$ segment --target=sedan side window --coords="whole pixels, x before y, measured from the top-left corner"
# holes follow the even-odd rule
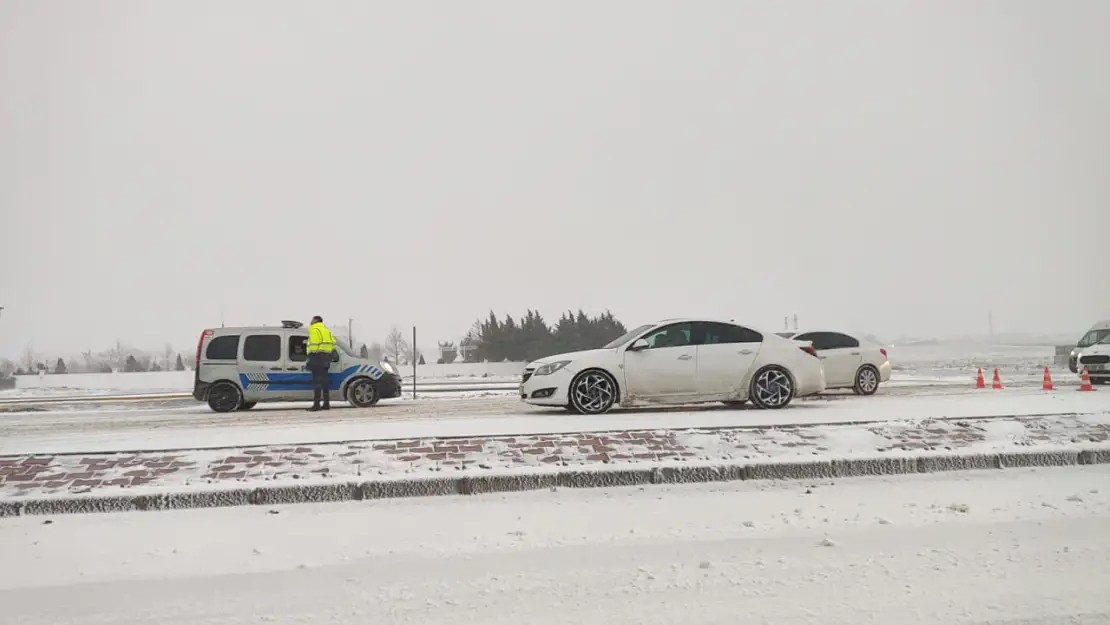
[[[753,343],[762,342],[763,338],[761,334],[751,329],[724,323],[707,323],[698,324],[703,340],[698,343],[707,345],[716,344]]]
[[[833,347],[838,348],[858,348],[860,345],[858,340],[853,337],[840,333],[828,333],[834,343]]]
[[[692,331],[692,323],[680,323],[663,327],[643,337],[648,344],[648,349],[657,349],[671,347],[687,346],[691,345]]]
[[[819,351],[836,348],[838,346],[831,333],[825,332],[814,332],[798,336],[794,340],[812,341],[814,350]]]

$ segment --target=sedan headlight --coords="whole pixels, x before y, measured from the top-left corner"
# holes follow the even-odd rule
[[[572,362],[568,360],[563,360],[545,364],[539,367],[534,371],[533,375],[537,376],[550,375],[560,370]]]
[[[386,372],[391,374],[396,375],[396,371],[395,370],[390,363],[386,362],[380,362],[379,365],[382,370]]]

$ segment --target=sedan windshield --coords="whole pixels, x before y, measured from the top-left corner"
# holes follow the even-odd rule
[[[619,347],[648,330],[654,327],[654,324],[640,326],[631,330],[618,338],[603,346],[602,349],[611,349]]]

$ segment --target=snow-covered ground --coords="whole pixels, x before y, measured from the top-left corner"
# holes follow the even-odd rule
[[[834,623],[1088,625],[1110,623],[1110,467],[1086,467],[807,482],[762,482],[501,495],[65,517],[48,524],[40,517],[0,519],[0,601],[7,621],[23,625],[171,623],[498,624],[730,624],[821,625]]]
[[[259,409],[229,414],[217,414],[198,404],[175,409],[116,411],[61,411],[0,414],[0,454],[89,452],[287,444],[406,438],[496,436],[543,433],[567,433],[604,430],[697,428],[748,426],[779,426],[951,418],[1067,414],[1101,414],[1110,412],[1110,392],[1079,392],[1073,388],[1049,393],[1034,389],[978,390],[955,395],[857,397],[848,393],[797,402],[781,412],[716,406],[662,410],[620,410],[601,416],[579,416],[562,411],[531,408],[512,398],[400,401],[367,409],[338,408],[326,413],[309,413],[300,408]]]
[[[1053,364],[1054,347],[960,344],[926,344],[888,347],[894,372],[893,383],[906,385],[961,384],[973,382],[977,368],[983,368],[988,378],[994,368],[999,368],[1004,383],[1014,385],[1040,384],[1043,368],[1048,365],[1057,380],[1073,380],[1075,375]],[[0,391],[0,401],[11,398],[166,393],[186,393],[192,390],[193,372],[167,372],[18,376],[15,390]],[[444,365],[429,364],[418,367],[416,373],[417,384],[460,384],[471,383],[511,385],[518,382],[524,363],[463,363]],[[401,373],[408,385],[413,376],[412,369],[402,368]]]

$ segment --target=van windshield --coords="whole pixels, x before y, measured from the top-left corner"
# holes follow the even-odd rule
[[[1103,329],[1101,330],[1093,330],[1087,333],[1077,344],[1078,347],[1089,347],[1093,345],[1110,342],[1110,329]]]

